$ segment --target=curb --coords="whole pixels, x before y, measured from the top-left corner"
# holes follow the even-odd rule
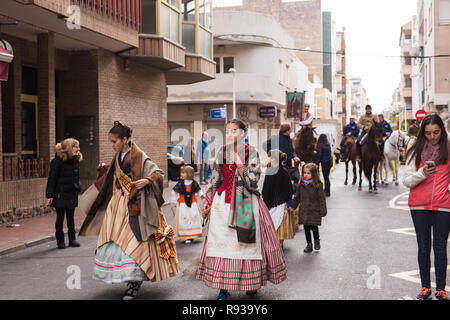
[[[50,235],[43,236],[32,240],[28,240],[20,243],[11,245],[3,248],[0,248],[0,256],[1,256],[17,252],[24,249],[29,248],[45,243],[53,241],[57,240],[56,239],[54,234],[48,234]],[[80,228],[78,227],[74,229],[76,230],[74,231],[79,232]],[[67,235],[67,230],[65,230],[63,234]]]

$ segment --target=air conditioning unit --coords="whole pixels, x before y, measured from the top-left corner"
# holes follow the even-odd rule
[[[12,46],[6,41],[0,39],[0,62],[11,63],[14,57],[13,52]]]

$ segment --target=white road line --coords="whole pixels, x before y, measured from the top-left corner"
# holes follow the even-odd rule
[[[397,233],[411,235],[415,236],[417,234],[413,231],[416,229],[412,228],[401,228],[397,229],[390,229],[386,231],[391,232]]]
[[[414,270],[412,271],[403,272],[397,273],[389,274],[389,276],[397,278],[411,282],[421,284],[421,282],[420,277],[415,277],[421,274],[419,270]],[[436,287],[436,283],[432,282],[431,281],[431,286],[435,288]],[[435,273],[435,269],[431,267],[430,271],[431,273]],[[450,286],[446,286],[445,289],[446,291],[450,291]],[[450,270],[450,265],[448,265],[446,270]]]
[[[407,192],[405,192],[396,196],[389,201],[389,208],[391,208],[396,209],[409,211],[410,210],[408,206],[400,206],[396,204],[401,204],[397,202],[400,198],[407,196],[409,196],[409,191]]]

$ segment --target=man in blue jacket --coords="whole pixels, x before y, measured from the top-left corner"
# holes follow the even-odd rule
[[[345,126],[343,132],[341,141],[340,145],[340,149],[337,150],[341,151],[345,144],[347,137],[353,137],[358,138],[360,131],[356,122],[355,123],[355,118],[356,117],[352,116],[350,118],[350,123]],[[343,161],[343,159],[340,160]]]
[[[277,140],[279,144],[278,149],[287,155],[287,159],[285,168],[289,173],[291,177],[295,177],[299,179],[299,172],[297,167],[292,167],[292,158],[296,161],[300,161],[296,154],[294,149],[292,140],[290,136],[292,129],[290,123],[285,123],[280,126],[280,130],[278,135],[273,136],[265,142],[263,144],[263,148],[266,153],[273,149],[276,149],[276,146],[271,144],[273,143],[275,144]]]
[[[381,149],[381,153],[384,154],[384,149],[385,141],[389,138],[393,131],[391,125],[384,119],[384,115],[383,114],[379,114],[378,116],[380,124],[382,125],[383,131],[383,141],[380,148]]]
[[[210,149],[210,144],[208,140],[208,133],[205,131],[202,136],[202,139],[199,140],[197,145],[196,156],[196,163],[200,164],[200,184],[203,185],[207,184],[207,179],[210,157],[211,156]]]

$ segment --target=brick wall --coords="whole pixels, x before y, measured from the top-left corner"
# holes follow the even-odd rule
[[[44,179],[34,179],[4,182],[0,182],[0,212],[8,211],[17,208],[38,207],[45,204],[45,191],[47,179],[43,178]]]
[[[128,125],[133,129],[133,139],[162,170],[167,173],[167,120],[162,113],[162,108],[167,108],[166,87],[165,73],[161,70],[144,65],[129,61],[129,70],[124,70],[122,58],[104,50],[99,50],[99,147],[100,161],[107,163],[112,159],[114,153],[108,140],[108,133],[116,119]]]
[[[304,49],[308,47],[312,50],[322,50],[322,17],[321,0],[311,0],[283,3],[282,0],[243,0],[243,5],[240,7],[228,7],[216,8],[213,10],[229,12],[240,10],[257,12],[273,16],[290,35],[294,39],[296,48]],[[323,69],[322,54],[296,51],[297,56],[310,68],[309,72],[314,73],[322,79]]]

